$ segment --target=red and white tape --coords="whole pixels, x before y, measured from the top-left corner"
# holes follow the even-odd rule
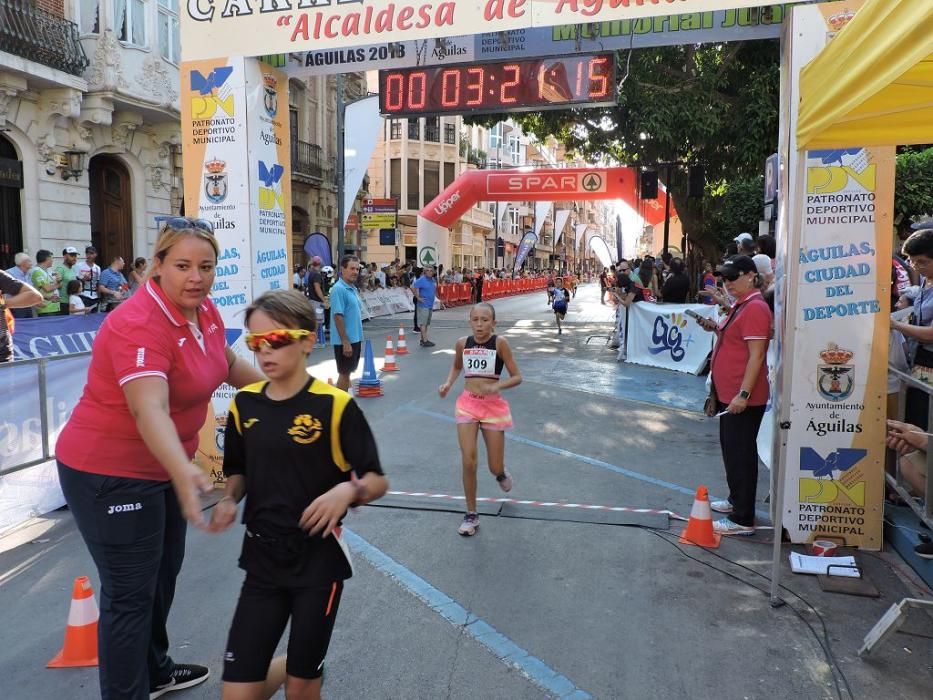
[[[814,556],[829,557],[834,556],[837,545],[836,543],[828,540],[815,540],[812,544],[812,553]]]
[[[477,497],[477,502],[500,503],[509,503],[519,505],[529,505],[534,506],[614,512],[620,512],[643,513],[665,515],[671,518],[683,521],[688,519],[669,510],[650,509],[646,508],[618,507],[598,505],[514,499],[506,497],[493,498],[487,497]],[[389,490],[386,495],[409,497],[421,497],[442,500],[461,501],[466,500],[464,496],[423,492],[415,492],[393,491]]]

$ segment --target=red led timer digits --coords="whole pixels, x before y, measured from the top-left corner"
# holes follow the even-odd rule
[[[616,99],[615,58],[612,53],[590,56],[577,56],[558,59],[538,59],[456,66],[404,69],[380,72],[380,98],[382,113],[388,115],[404,115],[514,111],[552,108],[573,105],[614,103]]]

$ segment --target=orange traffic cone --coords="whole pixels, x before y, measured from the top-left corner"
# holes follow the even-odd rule
[[[679,542],[683,544],[689,544],[709,548],[719,548],[721,536],[713,532],[712,515],[707,488],[702,485],[698,487],[687,526],[681,534]]]
[[[399,368],[395,361],[395,353],[393,347],[393,342],[391,336],[387,336],[384,364],[382,371],[388,372],[399,371]]]
[[[400,326],[398,338],[398,346],[396,352],[398,356],[409,354],[406,341],[404,327]]]
[[[50,668],[98,666],[98,647],[97,643],[98,609],[88,577],[80,576],[75,579],[69,614],[65,633],[63,649],[46,665]]]

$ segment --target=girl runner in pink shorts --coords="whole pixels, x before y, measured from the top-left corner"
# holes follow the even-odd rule
[[[457,339],[453,363],[446,381],[439,388],[440,397],[445,398],[463,368],[464,372],[464,390],[456,401],[455,413],[462,460],[462,474],[467,512],[457,532],[465,537],[474,535],[479,525],[476,503],[477,485],[477,447],[478,433],[481,429],[488,457],[488,467],[503,491],[508,492],[512,487],[512,479],[504,465],[505,431],[513,426],[509,405],[498,392],[521,384],[522,379],[507,340],[494,334],[496,324],[494,307],[488,303],[479,303],[472,307],[469,319],[473,335]],[[508,370],[509,378],[501,379],[503,366]]]

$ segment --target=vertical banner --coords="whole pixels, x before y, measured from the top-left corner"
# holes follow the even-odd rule
[[[561,236],[571,212],[566,209],[555,209],[554,236],[554,240],[553,244],[556,251],[556,247],[559,243]]]
[[[287,116],[287,82],[283,73],[254,59],[234,58],[183,62],[181,108],[186,213],[212,222],[221,249],[211,296],[225,323],[227,343],[238,353],[253,360],[243,344],[243,311],[254,297],[271,288],[290,288],[290,157]],[[223,439],[228,408],[235,390],[224,384],[214,394],[211,410],[202,431],[195,461],[209,473],[216,486],[222,484]]]
[[[515,258],[513,270],[513,276],[522,266],[531,250],[535,245],[539,237],[532,231],[527,231],[524,235],[521,241]]]
[[[220,252],[211,297],[221,314],[225,325],[228,345],[241,352],[238,342],[242,327],[242,313],[251,298],[250,194],[247,149],[245,61],[241,56],[221,59],[183,62],[181,68],[181,122],[186,214],[212,221]],[[222,463],[224,434],[227,411],[235,390],[226,384],[215,391],[205,424],[202,428],[195,460],[219,487],[223,482]]]
[[[794,543],[810,542],[819,537],[831,537],[848,545],[879,550],[882,545],[885,446],[884,442],[894,170],[894,147],[864,148],[857,146],[838,150],[799,152],[795,142],[797,93],[795,86],[785,95],[792,115],[782,141],[789,164],[787,193],[780,193],[786,251],[783,265],[787,288],[782,289],[778,333],[783,326],[784,340],[778,361],[780,380],[779,420],[790,426],[785,432],[781,452],[784,490],[783,523]],[[862,3],[857,1],[795,8],[790,43],[790,82],[795,83],[800,70],[839,31]]]
[[[253,59],[246,60],[247,130],[251,236],[251,261],[252,299],[271,289],[291,289],[291,170],[289,135],[288,84],[287,77],[277,69]],[[239,319],[238,327],[242,328],[243,320]]]

